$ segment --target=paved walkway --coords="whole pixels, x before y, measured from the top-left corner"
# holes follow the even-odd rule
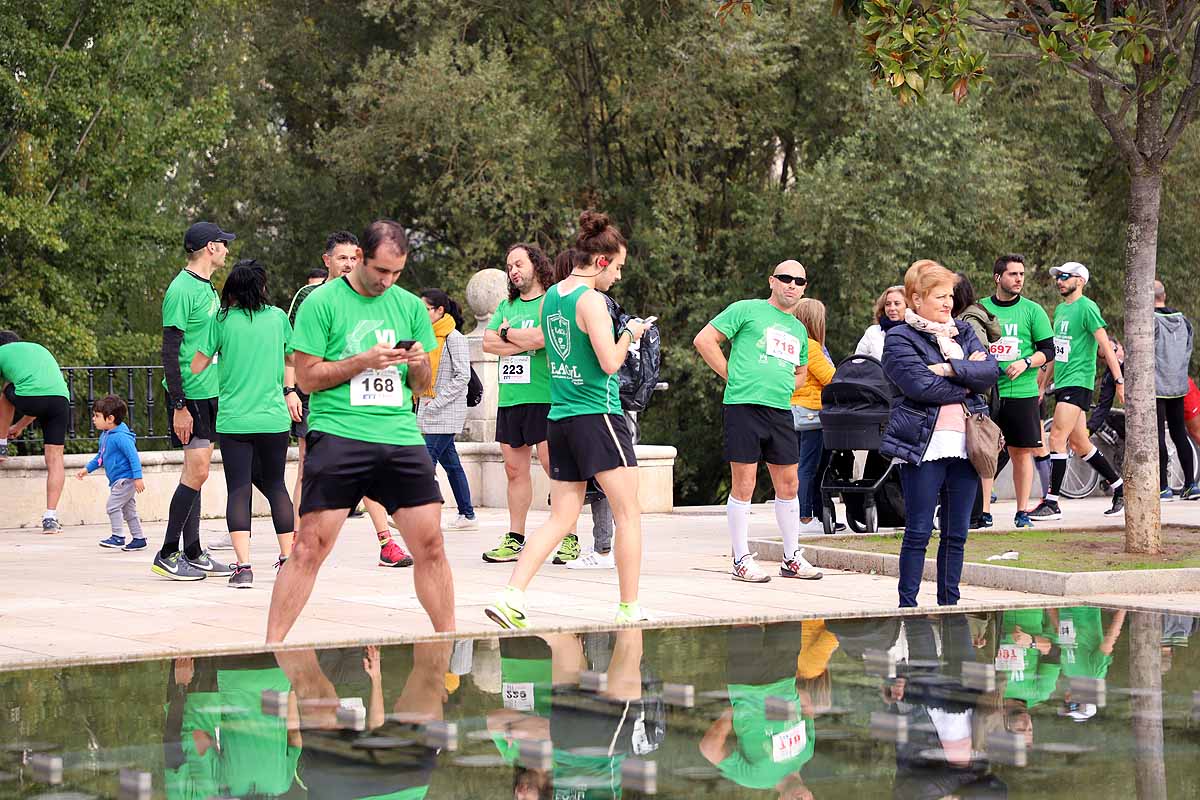
[[[224,579],[175,584],[149,572],[150,554],[103,550],[96,543],[108,532],[101,526],[72,527],[53,537],[26,529],[0,529],[0,669],[54,662],[108,661],[195,652],[243,650],[261,646],[272,582],[273,544],[269,519],[255,520],[256,585],[248,591],[231,590]],[[712,507],[644,517],[645,555],[641,599],[654,624],[709,624],[735,620],[857,615],[895,611],[895,580],[887,577],[828,571],[824,580],[812,582],[777,579],[763,586],[730,581],[723,508]],[[349,520],[288,643],[327,646],[368,641],[401,641],[429,633],[431,628],[413,593],[412,570],[376,567],[377,547],[368,519]],[[531,616],[538,628],[576,628],[606,624],[612,619],[617,595],[615,571],[576,571],[547,564],[529,594]],[[508,578],[511,566],[484,564],[479,554],[496,543],[508,524],[504,510],[484,509],[480,531],[445,535],[456,583],[459,632],[474,635],[496,631],[481,610]],[[978,608],[1023,604],[1062,604],[1072,599],[963,586],[963,606]],[[1094,597],[1089,602],[1116,602],[1200,613],[1200,592],[1172,596]],[[754,507],[751,537],[775,535],[774,516],[769,506]],[[1102,518],[1103,499],[1080,501],[1079,521]],[[203,538],[212,539],[224,532],[222,520],[205,520]],[[1167,517],[1200,511],[1200,504],[1175,503]],[[162,536],[163,524],[147,525],[152,544]],[[933,603],[933,586],[924,586],[921,600]],[[546,515],[534,511],[530,521],[536,526]],[[580,530],[590,531],[590,518],[584,515]],[[1012,513],[1000,503],[997,514]]]

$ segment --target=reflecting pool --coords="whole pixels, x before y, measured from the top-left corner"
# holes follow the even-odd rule
[[[301,798],[503,798],[561,800],[652,797],[675,798],[1200,798],[1200,653],[1189,645],[1199,621],[1189,617],[1072,606],[989,613],[796,621],[769,625],[609,631],[211,657],[0,673],[0,798]]]

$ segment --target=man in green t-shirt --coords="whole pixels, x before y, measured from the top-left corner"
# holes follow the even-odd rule
[[[998,258],[994,265],[995,294],[979,302],[995,316],[1001,327],[1001,339],[989,345],[989,352],[997,357],[1002,372],[997,384],[999,404],[995,420],[1003,432],[1011,461],[1017,505],[1014,523],[1017,528],[1033,526],[1029,513],[1029,500],[1032,487],[1035,455],[1043,446],[1038,380],[1038,369],[1053,357],[1053,335],[1047,314],[1039,304],[1021,296],[1025,278],[1024,257],[1018,254],[1007,254]]]
[[[1054,357],[1043,377],[1043,386],[1053,379],[1056,404],[1050,435],[1051,485],[1044,502],[1029,515],[1036,519],[1062,519],[1058,501],[1067,466],[1067,445],[1108,482],[1113,492],[1112,505],[1105,515],[1114,515],[1124,512],[1123,481],[1105,457],[1091,441],[1087,428],[1086,415],[1090,408],[1097,373],[1097,352],[1102,355],[1116,383],[1117,400],[1124,402],[1124,381],[1121,367],[1105,330],[1106,323],[1096,303],[1082,294],[1090,275],[1087,267],[1077,262],[1067,262],[1050,270],[1062,299],[1054,313]]]
[[[507,502],[510,520],[509,529],[498,547],[483,554],[483,560],[492,563],[515,561],[524,547],[527,518],[533,495],[531,468],[532,454],[536,448],[542,469],[549,475],[549,456],[547,444],[548,416],[551,405],[549,367],[541,325],[541,310],[546,288],[553,284],[552,264],[537,245],[518,243],[510,247],[507,254],[508,298],[498,306],[484,335],[483,350],[499,357],[498,371],[499,395],[495,440],[500,444],[507,480]]]
[[[46,507],[42,520],[42,533],[53,534],[62,531],[56,511],[65,480],[63,455],[66,435],[70,420],[69,394],[59,366],[53,355],[40,344],[23,342],[13,331],[0,331],[0,463],[7,458],[8,438],[18,437],[31,422],[37,421],[43,432],[43,456],[47,468],[46,491]]]
[[[750,555],[748,540],[750,505],[759,463],[766,461],[775,492],[775,516],[784,540],[785,555],[779,573],[786,578],[820,579],[823,574],[804,559],[798,545],[799,531],[798,473],[799,447],[791,416],[791,396],[807,378],[808,332],[794,314],[807,286],[805,266],[790,259],[777,265],[769,278],[770,298],[738,301],[727,307],[697,334],[693,344],[707,364],[726,382],[724,393],[724,457],[731,464],[732,482],[727,504],[727,517],[733,552],[733,579],[761,583],[771,580]],[[721,346],[730,342],[730,355],[727,360]]]
[[[179,483],[170,503],[163,545],[155,555],[151,569],[156,574],[172,580],[193,581],[210,576],[230,576],[233,569],[210,558],[199,542],[199,525],[202,486],[208,478],[213,449],[217,436],[215,426],[217,413],[219,381],[216,368],[193,374],[189,368],[194,355],[207,335],[211,320],[219,306],[219,296],[211,281],[213,274],[225,264],[229,243],[237,237],[210,222],[200,221],[191,225],[183,236],[187,263],[167,288],[162,305],[162,353],[168,404],[173,411],[169,432],[172,445],[184,449],[184,464]],[[180,551],[181,533],[184,547]]]
[[[440,519],[442,496],[412,408],[412,395],[428,388],[431,378],[428,353],[437,342],[423,301],[395,284],[406,264],[409,243],[403,226],[393,220],[378,220],[368,225],[361,239],[362,257],[351,273],[316,290],[298,313],[292,343],[298,387],[310,394],[310,419],[299,531],[292,556],[281,569],[273,589],[267,628],[267,643],[282,642],[309,598],[319,568],[331,550],[350,511],[366,496],[380,503],[403,532],[414,556],[416,593],[437,632],[455,629],[453,580],[444,550]]]

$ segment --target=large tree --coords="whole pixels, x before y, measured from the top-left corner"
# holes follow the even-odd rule
[[[989,78],[988,58],[1018,60],[1068,71],[1082,81],[1093,114],[1111,138],[1128,173],[1128,219],[1125,240],[1125,342],[1127,354],[1127,435],[1123,475],[1126,485],[1126,551],[1157,554],[1161,548],[1154,368],[1153,283],[1156,273],[1160,213],[1165,166],[1200,106],[1200,2],[1196,0],[1154,0],[1141,4],[1127,0],[980,0],[836,0],[832,6],[854,24],[869,76],[890,89],[903,105],[923,97],[935,85],[960,102]],[[740,9],[748,15],[770,4],[757,2],[719,2],[721,16]]]

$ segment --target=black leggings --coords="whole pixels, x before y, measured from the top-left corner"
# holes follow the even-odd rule
[[[1184,474],[1184,489],[1195,480],[1195,467],[1191,444],[1186,428],[1184,413],[1184,398],[1157,398],[1157,417],[1160,471],[1160,489],[1168,488],[1168,458],[1166,442],[1166,433],[1168,429]]]
[[[229,531],[251,531],[252,487],[257,487],[268,500],[276,533],[285,534],[294,532],[294,517],[293,506],[284,481],[284,475],[290,434],[286,431],[281,433],[245,434],[221,434],[220,443],[227,486],[227,523]]]

